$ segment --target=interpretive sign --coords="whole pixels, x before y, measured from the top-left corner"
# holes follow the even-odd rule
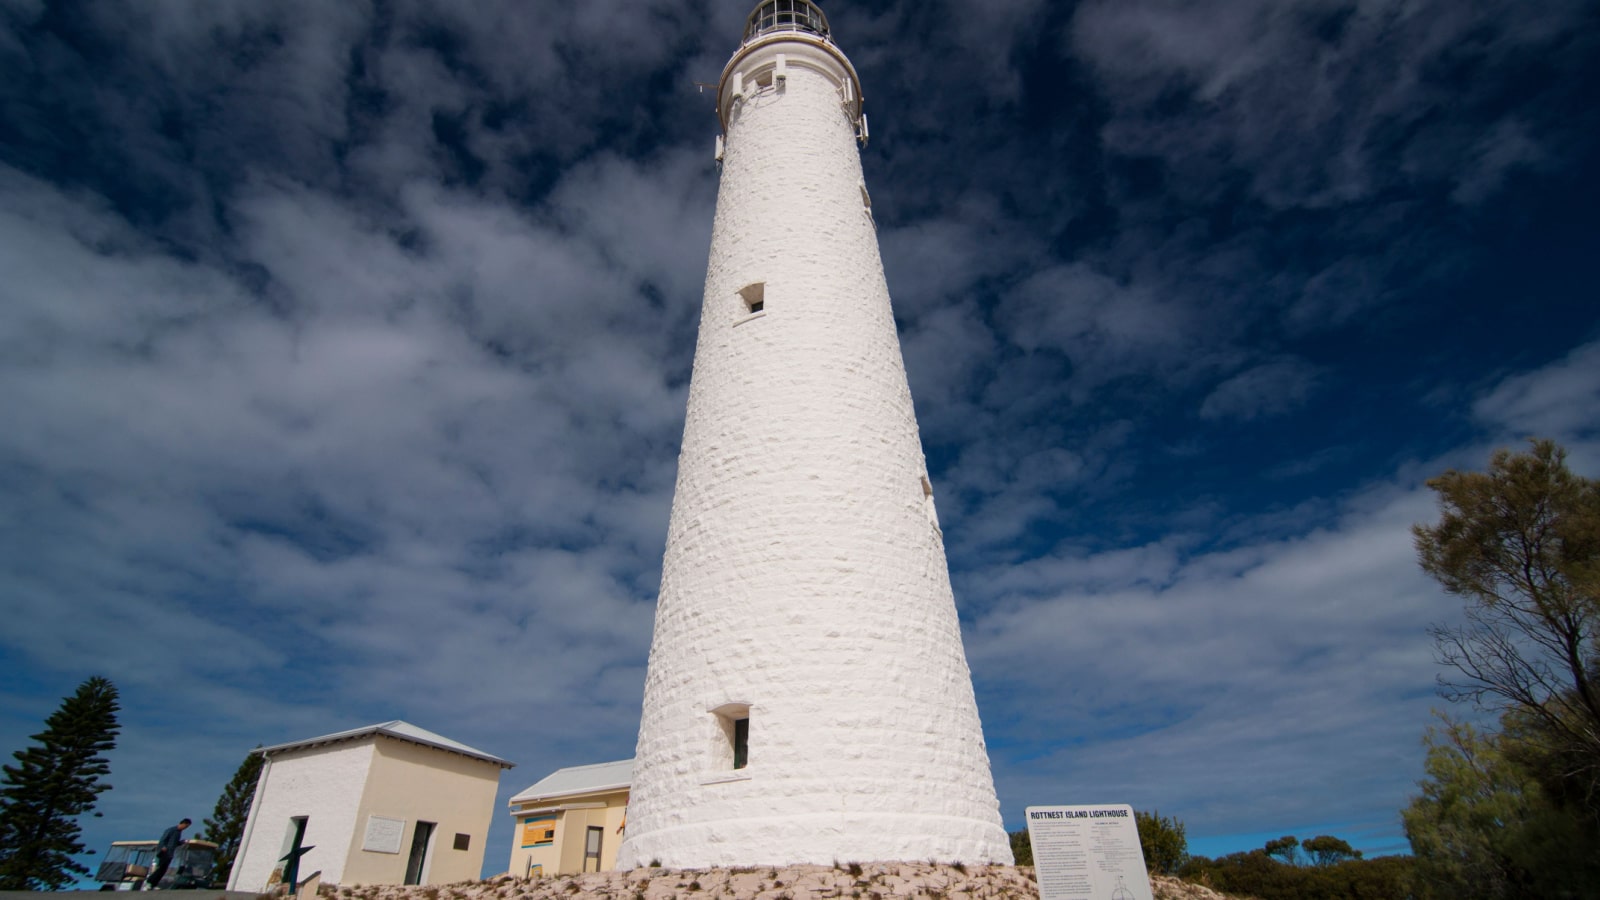
[[[1025,809],[1041,900],[1153,900],[1132,806],[1108,804],[1085,806],[1038,806]]]
[[[394,854],[400,853],[406,820],[374,815],[370,815],[364,837],[363,850]]]

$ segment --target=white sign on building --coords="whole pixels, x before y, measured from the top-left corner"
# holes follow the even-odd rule
[[[401,849],[406,820],[374,815],[369,815],[368,824],[364,837],[363,850],[393,854],[398,854]]]
[[[1025,809],[1041,900],[1153,900],[1132,808],[1124,803],[1082,806],[1035,806]]]

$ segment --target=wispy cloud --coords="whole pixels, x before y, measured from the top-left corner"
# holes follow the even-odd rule
[[[1529,52],[1558,55],[1583,51],[1570,30],[1585,20],[1584,4],[1573,2],[1545,5],[1536,16],[1519,16],[1507,8],[1446,3],[1255,2],[1188,4],[1152,0],[1134,3],[1091,2],[1079,6],[1071,36],[1073,50],[1093,65],[1114,106],[1105,139],[1122,153],[1157,155],[1191,176],[1182,180],[1187,190],[1217,190],[1227,183],[1216,176],[1243,177],[1255,195],[1276,207],[1319,207],[1357,202],[1407,181],[1444,183],[1462,201],[1483,199],[1493,172],[1536,155],[1526,134],[1515,152],[1479,150],[1482,132],[1465,124],[1482,115],[1498,116],[1504,142],[1517,114],[1499,99],[1507,85],[1499,78],[1480,77]],[[1566,89],[1554,81],[1544,87],[1555,95]],[[1482,163],[1461,169],[1464,155]],[[1550,102],[1544,93],[1533,104]]]

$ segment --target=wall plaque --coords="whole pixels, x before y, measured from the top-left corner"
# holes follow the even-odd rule
[[[369,815],[362,850],[394,854],[400,853],[406,820],[373,815]]]
[[[1026,813],[1041,900],[1154,900],[1131,806],[1105,804],[1085,806],[1028,806]]]

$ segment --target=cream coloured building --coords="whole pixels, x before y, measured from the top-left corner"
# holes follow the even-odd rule
[[[632,777],[633,759],[560,769],[510,799],[508,808],[515,821],[508,873],[514,876],[529,877],[609,870],[614,867],[623,832]]]
[[[342,885],[377,884],[441,884],[479,878],[500,774],[514,764],[405,722],[393,721],[259,749],[265,760],[228,889],[259,892],[283,881],[283,858],[296,843],[309,849],[299,863],[300,880],[320,870],[324,882]]]

